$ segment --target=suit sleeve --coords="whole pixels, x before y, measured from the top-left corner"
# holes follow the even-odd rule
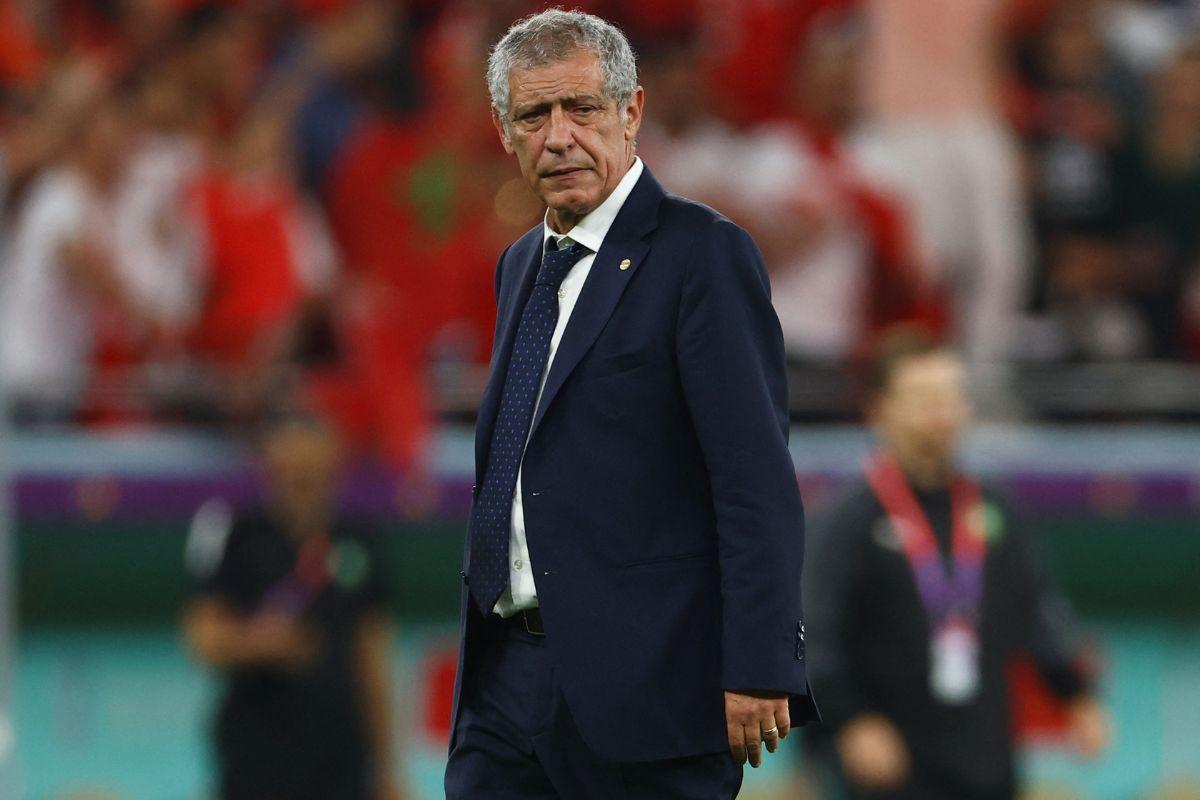
[[[812,525],[803,591],[807,609],[812,650],[808,671],[810,681],[820,695],[823,723],[831,730],[837,730],[854,717],[872,709],[860,677],[859,662],[854,653],[855,619],[859,618],[856,603],[863,581],[863,542],[865,535],[861,503],[857,497],[851,497],[824,512]]]
[[[1059,698],[1068,700],[1091,691],[1089,680],[1078,661],[1078,626],[1069,601],[1057,590],[1022,526],[1018,523],[1011,525],[1007,545],[1010,549],[1012,590],[1017,602],[1019,627],[1018,634],[1046,683]]]
[[[676,336],[676,353],[683,392],[709,475],[717,529],[723,610],[723,684],[727,690],[783,691],[794,695],[806,695],[800,583],[804,546],[803,509],[788,445],[787,386],[782,332],[770,301],[769,283],[762,257],[748,233],[723,218],[698,236],[682,289]]]

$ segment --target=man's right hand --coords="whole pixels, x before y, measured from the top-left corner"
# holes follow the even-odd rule
[[[841,730],[836,739],[836,746],[847,777],[855,786],[870,790],[881,790],[899,787],[908,779],[910,767],[908,750],[898,729],[885,717],[875,714],[865,714],[854,718]]]
[[[246,622],[247,641],[251,643],[258,660],[291,669],[301,669],[312,663],[317,656],[319,648],[317,636],[308,626],[288,615],[269,613],[255,616]]]

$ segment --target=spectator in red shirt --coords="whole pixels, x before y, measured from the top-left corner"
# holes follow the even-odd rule
[[[388,462],[406,468],[420,467],[434,412],[429,388],[436,358],[481,365],[489,359],[494,311],[493,290],[495,255],[512,236],[535,222],[539,207],[522,184],[508,180],[507,166],[484,118],[460,122],[488,107],[478,75],[487,34],[486,11],[464,7],[449,10],[429,38],[425,60],[431,104],[417,119],[402,120],[381,116],[363,124],[330,174],[328,192],[333,228],[345,255],[351,287],[343,305],[342,332],[347,342],[347,362],[340,389],[325,387],[340,409],[339,417],[360,443],[377,442]]]

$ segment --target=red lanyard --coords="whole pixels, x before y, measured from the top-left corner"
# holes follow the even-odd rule
[[[867,479],[888,516],[912,570],[923,605],[932,622],[939,625],[949,615],[959,615],[971,620],[977,619],[982,597],[982,570],[986,549],[983,531],[981,492],[977,484],[963,477],[955,477],[950,484],[952,526],[950,563],[946,565],[939,556],[938,545],[931,525],[902,472],[890,456],[880,452],[869,463],[866,472]]]
[[[301,545],[294,565],[291,571],[265,592],[259,609],[298,615],[310,606],[316,596],[330,581],[329,556],[332,547],[330,537],[326,534],[306,539]]]

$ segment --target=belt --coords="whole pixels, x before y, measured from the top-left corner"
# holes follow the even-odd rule
[[[504,621],[533,636],[545,636],[545,630],[539,608],[533,608],[520,611]]]

